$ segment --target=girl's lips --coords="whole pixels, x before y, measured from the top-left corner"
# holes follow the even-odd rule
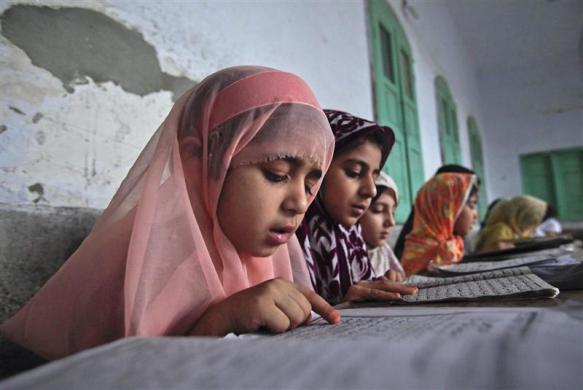
[[[356,216],[360,216],[360,215],[364,214],[367,209],[368,208],[362,205],[352,205],[351,209]]]
[[[294,234],[293,231],[289,232],[279,231],[270,230],[267,237],[267,240],[270,245],[282,245],[288,242],[292,235]]]

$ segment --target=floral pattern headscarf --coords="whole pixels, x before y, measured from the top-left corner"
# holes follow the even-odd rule
[[[346,228],[332,219],[325,210],[320,194],[308,210],[303,222],[296,233],[308,265],[310,276],[314,290],[332,304],[340,303],[350,286],[361,280],[370,280],[376,276],[370,264],[366,247],[359,224]],[[381,157],[381,167],[383,166],[394,143],[394,134],[392,129],[347,113],[333,110],[324,110],[328,118],[335,137],[335,155],[362,137],[374,132],[380,133],[384,139]]]
[[[406,236],[404,250],[401,259],[401,263],[407,275],[415,274],[425,269],[430,261],[439,265],[455,263],[460,261],[464,253],[464,244],[463,237],[454,234],[454,226],[457,219],[468,199],[476,179],[476,175],[457,173],[442,173],[435,176],[425,183],[418,193],[415,203],[415,213],[412,232]]]

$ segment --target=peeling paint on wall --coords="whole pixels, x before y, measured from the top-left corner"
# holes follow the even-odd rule
[[[256,64],[289,70],[302,76],[313,88],[323,105],[347,108],[367,117],[371,112],[364,7],[358,2],[342,2],[314,3],[310,1],[253,3],[234,2],[227,4],[211,1],[175,2],[84,0],[0,0],[0,202],[13,205],[32,204],[40,196],[27,188],[34,183],[42,183],[44,201],[53,206],[105,208],[142,149],[167,115],[179,91],[219,69],[239,64]],[[323,35],[329,38],[327,42],[313,38]],[[353,55],[346,58],[347,48]],[[347,86],[354,89],[346,95]],[[10,109],[16,107],[22,114]]]
[[[47,201],[44,197],[44,188],[42,184],[40,183],[34,183],[28,187],[29,192],[36,194],[37,196],[33,201],[35,204],[41,201]]]
[[[37,113],[36,113],[32,119],[33,123],[37,123],[42,119],[43,115],[43,114],[39,112]]]
[[[2,34],[29,56],[33,64],[46,70],[62,81],[64,89],[72,94],[76,85],[88,84],[88,77],[98,84],[111,81],[122,87],[125,91],[143,96],[157,91],[166,90],[173,92],[174,100],[196,83],[186,77],[176,77],[162,72],[153,46],[144,40],[142,34],[137,31],[129,29],[101,13],[91,10],[79,8],[54,8],[23,5],[15,5],[4,12],[0,18],[2,25]]]
[[[16,107],[12,106],[9,106],[9,109],[16,113],[20,115],[25,115],[25,113]]]

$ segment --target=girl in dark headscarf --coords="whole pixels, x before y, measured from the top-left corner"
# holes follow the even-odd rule
[[[399,235],[395,244],[394,252],[397,258],[401,259],[403,252],[405,241],[406,236],[410,233],[413,227],[413,223],[414,219],[415,211],[414,207],[412,207],[411,211],[399,234]],[[460,173],[475,174],[475,172],[467,168],[460,165],[454,164],[447,164],[442,166],[436,171],[435,175],[442,173]],[[480,184],[479,177],[477,183],[478,187]]]
[[[368,258],[366,245],[362,236],[361,229],[357,222],[367,209],[376,193],[375,180],[386,160],[394,142],[394,135],[391,129],[341,111],[325,110],[336,140],[333,161],[316,199],[307,212],[304,220],[297,232],[298,237],[307,261],[314,290],[334,305],[342,301],[375,300],[390,300],[399,299],[401,293],[413,293],[416,289],[383,279],[374,280],[376,276]]]

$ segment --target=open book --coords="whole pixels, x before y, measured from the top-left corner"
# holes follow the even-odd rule
[[[437,275],[441,275],[448,276],[491,271],[537,264],[549,264],[557,262],[557,257],[543,250],[542,252],[526,256],[519,257],[501,261],[487,261],[466,263],[465,262],[445,265],[438,265],[430,264],[428,267],[428,271]]]
[[[515,267],[451,277],[431,277],[414,275],[406,279],[405,283],[416,286],[420,289],[416,295],[403,295],[400,303],[423,303],[443,301],[465,301],[496,297],[511,297],[515,298],[532,297],[546,297],[553,298],[559,294],[559,290],[532,273],[528,267]]]
[[[571,237],[566,235],[551,237],[532,238],[519,240],[514,241],[515,247],[507,249],[465,255],[461,262],[486,261],[490,261],[503,260],[520,255],[546,250],[551,250],[548,252],[553,253],[559,255],[563,252],[560,248],[563,245],[572,243],[575,240]]]

